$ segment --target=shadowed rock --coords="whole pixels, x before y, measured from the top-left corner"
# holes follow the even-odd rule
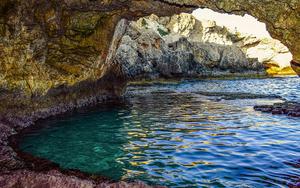
[[[98,103],[108,98],[120,96],[127,82],[119,77],[119,67],[112,63],[110,57],[114,55],[114,45],[110,45],[114,37],[114,31],[121,18],[134,19],[154,13],[160,16],[172,15],[179,12],[190,11],[199,7],[207,7],[218,11],[239,14],[249,13],[267,24],[268,29],[273,37],[279,39],[290,49],[296,61],[300,62],[300,40],[299,36],[300,26],[300,1],[288,0],[275,1],[247,0],[237,0],[233,1],[221,0],[115,0],[104,1],[100,0],[33,0],[29,1],[23,0],[0,0],[0,108],[0,121],[3,122],[0,147],[0,187],[89,187],[100,186],[90,181],[54,172],[38,173],[28,170],[17,170],[24,168],[24,164],[14,151],[7,143],[7,137],[17,133],[25,127],[33,125],[36,120],[65,112],[75,108]],[[112,187],[130,187],[130,185],[125,184],[112,184]],[[137,187],[147,187],[144,185],[137,185]],[[118,43],[117,37],[114,42]]]
[[[96,81],[103,78],[107,74],[113,74],[115,71],[107,71],[115,68],[105,60],[109,57],[110,45],[116,25],[123,18],[134,19],[154,13],[160,16],[172,15],[181,12],[190,11],[199,7],[207,7],[217,11],[238,14],[248,13],[265,23],[272,36],[280,40],[288,47],[293,54],[296,61],[300,61],[299,33],[300,29],[299,16],[300,2],[291,0],[273,1],[262,1],[256,0],[252,1],[240,0],[231,1],[225,0],[202,1],[194,0],[160,0],[156,1],[150,0],[101,1],[97,0],[93,1],[65,0],[61,1],[55,0],[35,0],[31,1],[15,0],[1,0],[0,13],[0,90],[10,96],[17,93],[19,99],[28,100],[33,96],[44,96],[51,89],[63,86],[67,88],[79,83],[89,81]]]
[[[300,104],[295,102],[287,102],[283,103],[277,103],[273,105],[269,105],[255,106],[254,109],[258,111],[275,114],[280,115],[282,115],[281,114],[290,116],[295,117],[300,117]]]
[[[296,61],[291,61],[291,65],[295,72],[300,76],[300,63]]]

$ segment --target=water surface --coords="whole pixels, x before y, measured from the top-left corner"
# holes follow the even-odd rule
[[[288,100],[299,101],[300,93],[300,78],[279,78],[274,79],[213,80],[195,81],[186,81],[178,84],[129,87],[127,95],[127,99],[122,105],[114,106],[101,106],[87,112],[78,112],[63,118],[54,118],[41,122],[41,129],[31,131],[24,135],[20,144],[21,149],[37,156],[49,159],[59,164],[66,169],[78,169],[85,172],[104,175],[116,180],[141,180],[150,184],[163,185],[174,187],[285,187],[288,183],[297,181],[300,176],[299,162],[300,156],[300,119],[283,116],[264,114],[253,110],[253,104],[268,104],[278,101],[278,99],[215,100],[221,97],[207,97],[198,93],[203,91],[220,92],[241,92],[261,94],[276,94]]]

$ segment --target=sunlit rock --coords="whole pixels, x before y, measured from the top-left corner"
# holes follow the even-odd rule
[[[278,68],[277,72],[271,74],[280,74],[281,70],[290,68],[290,60],[292,59],[292,55],[289,51],[287,47],[283,45],[280,41],[274,39],[268,38],[260,38],[253,35],[252,34],[242,33],[238,30],[233,30],[229,28],[217,25],[217,23],[213,20],[197,20],[193,15],[187,14],[180,14],[172,17],[170,22],[167,26],[171,33],[167,39],[172,38],[175,40],[177,38],[172,36],[173,33],[178,34],[181,36],[187,37],[189,41],[211,43],[223,45],[233,45],[238,47],[245,53],[247,57],[252,59],[257,58],[259,62],[267,66],[267,65],[274,64]],[[179,24],[182,28],[180,32],[175,29]],[[188,22],[190,25],[186,26]],[[287,74],[294,74],[292,72]],[[176,20],[177,22],[173,21]]]
[[[0,112],[1,122],[5,122],[5,126],[14,127],[17,132],[28,126],[32,125],[36,120],[65,112],[76,108],[98,103],[110,97],[120,94],[125,85],[126,80],[119,79],[121,68],[110,61],[115,52],[115,48],[119,42],[118,37],[114,40],[114,31],[121,18],[135,19],[155,13],[161,16],[169,16],[183,12],[189,12],[200,7],[207,7],[217,11],[238,14],[243,14],[247,13],[254,16],[266,24],[272,36],[280,40],[289,48],[293,55],[294,62],[300,62],[300,40],[299,36],[300,26],[299,14],[300,10],[300,1],[296,0],[267,1],[255,0],[237,0],[233,1],[223,0],[159,0],[155,1],[151,0],[107,0],[103,1],[97,0],[1,0],[0,7]],[[1,161],[5,165],[0,165],[2,172],[24,167],[16,161],[18,160],[10,146],[6,145],[7,139],[1,141],[1,157],[10,156]],[[16,178],[16,172],[11,172],[11,179],[2,177],[0,185],[5,186],[11,183],[15,186],[40,186],[40,184],[28,184],[20,185],[20,178]],[[167,31],[162,28],[158,31],[160,36],[167,36]],[[156,41],[152,43],[156,49],[163,41]],[[181,57],[190,58],[190,52],[186,52]],[[293,68],[298,72],[297,64],[293,62]],[[171,58],[177,58],[180,51],[175,53]],[[26,178],[26,173],[20,173],[21,178]],[[33,173],[35,179],[42,175]],[[219,55],[215,55],[213,59],[217,59]],[[145,70],[151,70],[150,65]],[[132,53],[129,47],[128,54]],[[62,175],[64,179],[69,176]],[[178,26],[178,32],[182,29]],[[183,62],[184,60],[174,62]]]
[[[229,28],[218,26],[214,20],[197,20],[193,15],[184,13],[170,17],[160,17],[153,15],[139,19],[135,22],[131,22],[122,40],[116,57],[116,61],[123,66],[124,74],[134,78],[144,77],[155,78],[159,77],[196,76],[211,76],[230,75],[233,73],[256,74],[261,74],[264,72],[271,75],[282,74],[295,74],[290,65],[291,55],[288,49],[281,43],[277,40],[269,38],[259,38],[250,34],[245,33],[241,33],[237,30],[230,30]]]

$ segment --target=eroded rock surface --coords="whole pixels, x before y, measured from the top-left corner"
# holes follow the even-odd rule
[[[1,103],[0,108],[1,119],[11,119],[7,116],[28,116],[55,108],[56,113],[65,111],[71,108],[98,102],[103,98],[120,96],[126,84],[126,79],[119,77],[118,68],[110,62],[114,54],[114,49],[118,44],[118,36],[114,37],[114,33],[122,35],[123,25],[116,27],[122,17],[133,18],[159,11],[157,7],[163,7],[167,10],[174,12],[187,9],[183,7],[175,7],[156,1],[151,3],[131,1],[89,1],[67,0],[63,1],[51,0],[34,0],[30,1],[16,0],[1,0],[0,15],[0,96]]]
[[[63,188],[148,188],[152,187],[141,182],[133,183],[120,182],[114,183],[108,182],[103,182],[101,183],[96,181],[79,178],[75,176],[66,176],[58,171],[54,170],[47,172],[33,172],[24,170],[20,170],[12,173],[4,173],[0,175],[0,185],[2,188],[19,187],[40,187]]]
[[[65,175],[51,176],[30,171],[17,171],[25,167],[23,162],[8,144],[7,138],[13,134],[16,134],[25,127],[32,125],[37,119],[49,117],[75,108],[98,103],[107,98],[119,96],[126,84],[124,78],[120,76],[120,67],[112,62],[110,57],[114,56],[115,48],[119,42],[118,35],[114,37],[114,31],[118,22],[123,18],[136,19],[153,13],[162,16],[169,16],[178,13],[192,10],[199,7],[207,7],[217,11],[239,14],[249,13],[267,24],[268,29],[273,36],[285,44],[293,54],[294,60],[300,62],[299,34],[300,30],[300,0],[283,0],[279,1],[271,0],[262,1],[257,0],[158,0],[57,0],[0,0],[0,121],[2,121],[0,139],[0,187],[24,186],[31,187],[42,187],[39,185],[63,187],[62,185],[78,185],[84,187],[89,187],[92,183]],[[117,33],[122,34],[122,28],[117,28]],[[60,182],[63,184],[57,184],[52,181]],[[109,45],[114,38],[113,45]]]
[[[153,13],[160,15],[171,15],[179,12],[189,11],[198,7],[207,7],[217,11],[239,14],[249,13],[267,24],[267,26],[273,37],[281,40],[292,52],[296,61],[300,61],[299,34],[300,21],[299,16],[300,2],[296,0],[270,1],[262,1],[256,0],[250,1],[240,0],[230,1],[224,0],[202,1],[190,0],[164,0],[154,1],[148,0],[102,1],[98,0],[94,1],[67,0],[61,1],[54,0],[48,1],[33,0],[29,1],[19,0],[1,0],[0,13],[0,51],[1,67],[0,76],[1,80],[0,87],[3,93],[18,93],[22,98],[47,94],[50,89],[64,86],[69,87],[88,80],[94,81],[103,77],[107,72],[109,65],[106,65],[106,58],[109,53],[110,42],[112,39],[115,26],[122,17],[133,19]]]
[[[191,14],[182,13],[171,17],[159,17],[153,15],[139,19],[130,23],[121,41],[115,57],[116,63],[123,67],[123,74],[129,76],[134,79],[142,78],[173,77],[192,77],[215,76],[230,76],[238,74],[242,75],[287,74],[295,74],[290,65],[289,60],[291,55],[286,47],[278,41],[270,38],[259,38],[249,34],[241,33],[237,31],[231,31],[225,27],[218,26],[215,21],[205,20],[198,20]]]
[[[197,6],[210,8],[211,9],[217,11],[236,14],[249,14],[257,18],[261,21],[267,24],[267,28],[268,30],[274,38],[278,39],[286,45],[290,50],[293,54],[295,60],[300,60],[300,46],[298,45],[300,40],[298,36],[299,36],[300,32],[300,2],[297,0],[290,0],[276,1],[268,0],[264,1],[256,0],[247,1],[243,0],[235,0],[231,1],[225,0],[184,0],[163,0],[163,1],[176,4]]]

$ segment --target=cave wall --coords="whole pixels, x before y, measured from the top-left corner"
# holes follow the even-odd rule
[[[0,15],[0,76],[1,80],[0,89],[16,92],[20,92],[26,96],[43,95],[50,89],[64,85],[71,86],[79,82],[86,80],[96,80],[102,77],[105,73],[104,66],[116,24],[122,17],[131,18],[143,16],[153,12],[158,13],[162,6],[161,2],[151,3],[150,4],[145,1],[102,1],[88,0],[84,1],[74,0],[66,0],[62,1],[54,0],[18,0],[1,0]],[[179,12],[180,8],[175,9],[171,6],[167,5],[163,7],[169,12]]]
[[[300,62],[299,34],[300,30],[300,0],[172,0],[0,0],[0,97],[1,103],[0,108],[7,109],[7,105],[19,104],[24,102],[31,103],[33,99],[52,94],[59,95],[60,93],[67,96],[61,101],[79,98],[76,93],[89,90],[93,87],[95,91],[86,95],[92,96],[100,90],[112,91],[118,88],[117,84],[123,87],[124,83],[114,75],[118,75],[118,68],[113,65],[109,57],[113,57],[114,49],[110,46],[117,23],[123,18],[134,19],[154,13],[160,16],[167,16],[182,12],[190,12],[199,7],[206,7],[217,11],[241,15],[247,13],[266,23],[268,29],[273,37],[283,42],[293,54],[295,60]],[[88,83],[101,83],[96,86]]]
[[[119,72],[119,67],[113,63],[113,57],[126,25],[126,20],[119,21],[123,18],[134,19],[154,13],[160,16],[168,16],[182,12],[189,12],[199,7],[207,7],[217,11],[238,14],[249,13],[266,23],[272,36],[282,41],[292,52],[295,60],[300,62],[299,33],[300,0],[294,0],[148,0],[0,0],[0,171],[5,181],[0,185],[12,185],[18,186],[23,177],[27,178],[34,177],[38,180],[30,184],[39,185],[40,177],[47,175],[42,173],[22,172],[20,176],[16,175],[14,170],[24,168],[25,164],[8,144],[8,138],[12,135],[17,133],[25,127],[32,125],[36,120],[69,111],[75,108],[97,103],[110,97],[120,95],[126,85],[126,81]],[[52,180],[42,179],[42,185],[53,182],[53,176],[46,176]],[[11,177],[3,176],[7,172],[11,172]],[[64,185],[67,178],[64,174],[62,181]],[[44,162],[40,165],[44,168]],[[30,177],[25,173],[31,173]],[[11,181],[11,178],[19,181]]]

